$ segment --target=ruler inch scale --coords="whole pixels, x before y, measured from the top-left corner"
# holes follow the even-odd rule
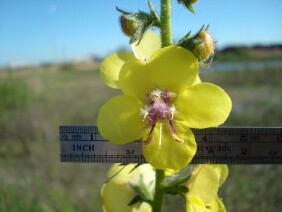
[[[221,127],[217,128],[197,129],[190,129],[193,131],[197,145],[197,151],[191,163],[194,164],[282,164],[282,127]],[[142,142],[139,140],[123,145],[115,145],[103,138],[100,134],[96,126],[80,126],[73,125],[69,126],[59,126],[60,156],[61,162],[99,163],[147,163],[142,154]]]

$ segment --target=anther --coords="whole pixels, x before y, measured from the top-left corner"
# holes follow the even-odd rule
[[[152,136],[154,135],[149,135],[146,140],[143,141],[143,144],[146,145],[150,144],[152,141],[154,137]]]
[[[176,133],[176,132],[171,131],[171,135],[174,140],[180,143],[183,143],[185,141],[179,137]]]
[[[177,135],[172,121],[171,119],[169,122],[171,134],[172,138],[176,141],[180,143],[183,143],[185,141]]]
[[[147,139],[143,141],[143,144],[146,145],[150,143],[151,143],[151,142],[153,139],[154,138],[152,134],[154,129],[156,125],[157,124],[153,124],[149,133]]]

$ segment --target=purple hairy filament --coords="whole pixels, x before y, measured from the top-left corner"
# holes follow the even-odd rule
[[[169,125],[172,138],[176,141],[181,143],[185,141],[179,137],[176,133],[173,122],[174,117],[176,113],[176,109],[172,103],[172,100],[175,96],[175,94],[165,90],[161,90],[157,89],[151,92],[151,93],[146,95],[147,99],[147,105],[145,109],[141,109],[141,112],[143,116],[143,121],[147,120],[150,128],[150,131],[148,136],[146,140],[143,141],[144,144],[149,144],[153,139],[153,135],[152,135],[157,122],[160,121],[167,121]]]

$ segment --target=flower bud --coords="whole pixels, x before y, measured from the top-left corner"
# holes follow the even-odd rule
[[[150,5],[150,13],[148,13],[141,11],[134,13],[124,11],[118,8],[115,8],[120,12],[121,12],[120,20],[120,25],[122,30],[124,34],[130,37],[130,44],[137,42],[137,46],[138,45],[143,37],[144,33],[151,27],[156,26],[158,26],[159,22],[159,21],[154,9]]]
[[[196,43],[195,47],[192,51],[195,56],[196,57],[197,57],[199,61],[204,61],[214,54],[214,49],[215,47],[214,42],[211,36],[208,32],[203,30],[202,32],[201,30],[195,38],[195,43]]]
[[[123,14],[120,17],[120,25],[123,32],[123,33],[129,37],[135,36],[133,35],[136,33],[137,29],[138,26],[136,22],[133,22],[135,21],[128,18]]]
[[[195,35],[191,36],[191,32],[190,32],[186,35],[179,41],[177,45],[185,48],[192,52],[199,62],[206,61],[214,54],[214,49],[215,47],[214,42],[211,36],[207,31],[208,29],[208,25],[207,27],[203,26]]]

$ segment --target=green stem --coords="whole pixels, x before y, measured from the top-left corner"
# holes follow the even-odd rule
[[[168,46],[172,44],[172,38],[171,21],[171,0],[161,0],[161,14],[160,21],[161,21],[160,25],[161,35],[162,47],[164,47]]]
[[[165,178],[165,174],[164,170],[158,170],[157,168],[156,172],[156,176],[155,193],[153,203],[152,210],[153,208],[153,212],[161,212],[162,210],[163,201],[164,193],[164,189],[163,187]]]
[[[171,19],[171,0],[161,0],[161,10],[160,25],[161,35],[162,47],[164,47],[168,46],[172,44],[172,40]],[[163,170],[156,169],[156,179],[155,188],[154,199],[152,205],[153,212],[161,212],[162,210],[164,195],[165,172],[164,170]]]

